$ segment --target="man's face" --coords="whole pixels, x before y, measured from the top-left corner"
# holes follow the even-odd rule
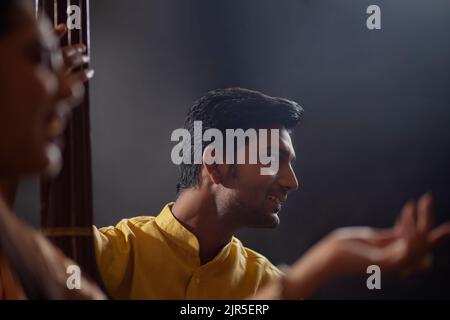
[[[279,170],[268,175],[261,175],[261,168],[269,166],[264,166],[260,163],[256,164],[241,164],[229,166],[227,177],[224,184],[227,187],[222,189],[222,202],[240,225],[247,227],[266,228],[276,227],[280,222],[278,214],[289,192],[294,191],[298,189],[298,182],[292,167],[292,163],[295,159],[295,153],[292,144],[291,138],[287,130],[281,126],[274,129],[279,129]],[[267,147],[269,150],[272,143],[269,138]],[[246,145],[247,154],[250,146]]]
[[[37,23],[30,9],[23,7],[17,7],[12,14],[13,27],[11,31],[0,38],[0,176],[14,176],[31,174],[43,171],[51,167],[54,169],[59,166],[61,160],[59,147],[60,139],[70,108],[65,99],[73,93],[73,87],[64,80],[62,72],[62,59],[53,30],[48,22],[44,21]]]

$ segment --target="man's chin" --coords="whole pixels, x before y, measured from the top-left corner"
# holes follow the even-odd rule
[[[280,223],[280,219],[278,215],[278,212],[274,213],[269,213],[265,215],[260,220],[249,226],[251,228],[272,229],[277,227]]]
[[[267,228],[276,228],[280,223],[280,219],[277,211],[276,213],[272,213],[270,216],[270,222],[267,226]]]

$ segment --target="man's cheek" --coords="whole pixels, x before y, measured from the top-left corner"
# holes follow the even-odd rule
[[[275,161],[271,162],[269,167],[262,167],[261,170],[261,175],[265,176],[274,177],[278,174],[279,168],[279,163],[278,161]]]

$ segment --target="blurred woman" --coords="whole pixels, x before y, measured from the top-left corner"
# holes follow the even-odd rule
[[[71,71],[87,62],[87,57],[83,54],[84,46],[80,45],[59,49],[57,34],[65,33],[64,26],[59,26],[56,33],[46,19],[36,21],[32,9],[23,0],[1,0],[0,5],[0,182],[3,182],[0,197],[0,249],[3,253],[0,257],[0,297],[13,299],[24,298],[22,291],[4,259],[8,257],[10,263],[15,265],[14,273],[18,274],[23,286],[32,284],[22,282],[26,279],[46,288],[47,297],[60,298],[102,298],[103,295],[98,288],[83,279],[83,290],[68,291],[66,284],[66,267],[70,262],[39,233],[19,221],[11,214],[11,204],[14,197],[15,182],[25,176],[46,173],[52,175],[57,174],[61,166],[62,135],[72,107],[76,106],[83,96],[82,82],[92,77],[93,71],[84,69],[75,73]],[[45,276],[47,284],[39,283],[41,276]]]

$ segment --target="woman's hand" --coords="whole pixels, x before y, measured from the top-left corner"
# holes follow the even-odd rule
[[[84,95],[84,88],[83,84],[90,80],[94,75],[94,71],[88,67],[89,57],[86,53],[86,46],[82,43],[65,46],[61,48],[62,66],[58,72],[63,86],[61,86],[59,95],[60,101],[65,103],[71,107],[77,107],[80,103]],[[55,27],[55,33],[61,40],[68,31],[64,24],[61,24]]]
[[[64,66],[63,71],[65,75],[72,83],[77,82],[86,82],[93,78],[94,70],[86,67],[90,61],[89,57],[86,53],[87,48],[85,44],[80,43],[66,46],[61,48],[63,56],[64,62]],[[67,32],[67,28],[64,24],[60,24],[54,28],[57,35],[60,39],[65,36]]]

